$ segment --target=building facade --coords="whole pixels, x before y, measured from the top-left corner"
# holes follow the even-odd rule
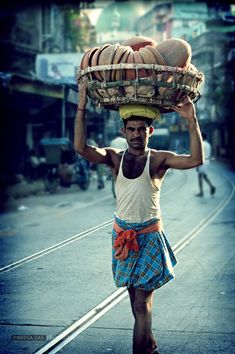
[[[139,34],[151,37],[158,42],[168,38],[182,38],[189,42],[192,48],[192,62],[205,76],[205,82],[201,90],[202,97],[196,104],[201,127],[208,133],[208,137],[212,144],[214,156],[222,156],[234,161],[234,145],[232,135],[234,136],[235,130],[233,121],[231,117],[233,109],[234,83],[234,77],[232,68],[234,61],[234,50],[235,18],[231,12],[231,6],[228,4],[191,1],[180,1],[160,1],[148,12],[138,20],[139,28]],[[173,140],[173,147],[181,140],[184,144],[186,133],[184,126],[174,113],[169,115],[164,120],[163,124],[169,126]]]
[[[91,37],[82,39],[87,25],[87,19],[80,15],[80,7],[84,9],[89,6],[89,2],[82,2],[70,5],[61,3],[41,3],[35,2],[35,4],[16,5],[1,7],[0,34],[0,48],[3,55],[0,59],[0,88],[2,100],[1,113],[0,144],[2,153],[1,170],[1,180],[12,180],[14,174],[24,173],[27,159],[28,150],[33,148],[39,155],[40,141],[43,137],[67,137],[73,141],[73,126],[77,103],[77,87],[76,76],[73,68],[71,73],[72,78],[59,77],[58,67],[50,65],[50,74],[54,70],[53,74],[47,77],[38,75],[37,64],[37,58],[43,55],[58,56],[63,53],[77,55],[77,67],[79,67],[82,56],[81,47],[92,45]],[[90,126],[94,115],[99,123],[98,131],[103,129],[104,121],[101,117],[101,113],[90,105],[87,113],[91,115]],[[45,73],[45,65],[49,64],[44,60],[44,66],[41,71]],[[66,63],[60,61],[61,67]]]
[[[202,128],[208,131],[215,155],[233,158],[235,129],[232,117],[234,101],[233,97],[234,89],[234,19],[228,5],[208,4],[204,2],[180,1],[159,1],[142,16],[138,17],[137,8],[130,8],[129,13],[119,2],[104,6],[94,24],[85,9],[92,7],[92,2],[80,2],[80,4],[46,3],[24,6],[15,6],[1,10],[0,33],[0,49],[3,54],[0,58],[0,87],[2,99],[0,141],[3,158],[1,165],[3,174],[23,173],[27,148],[34,148],[38,152],[40,139],[45,136],[66,137],[73,140],[73,125],[77,102],[77,85],[75,76],[67,82],[54,67],[53,77],[38,77],[36,67],[37,58],[44,55],[60,57],[64,53],[78,55],[78,68],[84,51],[98,44],[120,42],[134,35],[142,35],[150,37],[159,42],[165,39],[175,37],[186,39],[192,46],[193,54],[192,63],[205,74],[205,84],[202,90],[202,98],[196,103]],[[115,111],[100,110],[90,101],[88,109],[88,136],[102,135],[105,142],[109,143],[120,128],[120,122]],[[181,149],[186,150],[187,134],[186,129],[175,113],[168,113],[161,121],[161,128],[167,127],[170,131],[173,139],[172,148],[177,148],[179,140],[183,143]],[[62,65],[66,63],[58,61]]]

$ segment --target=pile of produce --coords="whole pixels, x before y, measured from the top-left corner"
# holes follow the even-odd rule
[[[176,104],[187,94],[193,99],[199,96],[198,87],[203,81],[203,76],[191,62],[192,54],[192,50],[190,45],[187,41],[177,38],[166,39],[159,43],[147,37],[135,36],[121,43],[111,44],[105,44],[99,47],[92,48],[85,53],[80,64],[80,70],[78,74],[78,80],[82,79],[85,75],[90,82],[89,89],[90,97],[95,99],[96,103],[109,106],[114,104],[117,106],[122,103],[134,102],[155,104],[162,108],[168,109],[171,105]]]

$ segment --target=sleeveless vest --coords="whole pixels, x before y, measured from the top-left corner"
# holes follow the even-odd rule
[[[132,179],[126,178],[123,173],[123,162],[124,156],[126,152],[123,153],[115,185],[116,201],[116,209],[115,213],[117,217],[123,220],[130,222],[139,222],[141,223],[154,218],[160,218],[161,211],[160,210],[160,190],[153,182],[150,175],[150,155],[151,151],[149,149],[144,169],[142,173],[139,177]]]

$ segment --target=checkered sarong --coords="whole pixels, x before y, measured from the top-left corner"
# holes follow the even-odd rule
[[[177,261],[172,249],[163,231],[150,233],[140,234],[137,236],[137,240],[139,247],[139,251],[130,250],[128,258],[125,260],[118,260],[114,258],[115,251],[113,248],[112,267],[114,280],[117,287],[136,287],[134,288],[150,291],[159,288],[170,280],[174,278],[173,267],[176,265]],[[128,223],[115,216],[116,223],[124,230],[134,230],[138,231],[152,224],[156,223],[157,219],[152,219],[143,223]],[[112,237],[113,245],[117,235],[117,234],[113,228]]]

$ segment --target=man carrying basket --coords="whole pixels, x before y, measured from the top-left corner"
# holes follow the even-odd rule
[[[128,147],[125,151],[109,147],[100,148],[87,144],[85,130],[85,111],[87,100],[87,85],[85,81],[79,84],[79,103],[75,120],[74,141],[74,149],[92,163],[106,164],[111,168],[116,180],[115,186],[116,198],[116,208],[114,216],[112,269],[115,283],[117,287],[127,287],[129,294],[131,306],[135,321],[133,335],[133,354],[139,354],[156,353],[157,344],[152,333],[152,321],[153,291],[166,283],[174,277],[173,268],[177,262],[173,252],[164,232],[161,218],[160,203],[160,195],[161,185],[168,168],[181,169],[189,169],[201,165],[203,161],[203,151],[201,134],[197,119],[194,105],[188,97],[178,106],[172,108],[177,112],[187,121],[188,125],[190,144],[190,155],[179,155],[169,151],[159,151],[148,148],[148,141],[154,130],[152,122],[159,117],[159,111],[153,107],[133,104],[120,106],[119,112],[124,124],[122,131],[127,141]]]

